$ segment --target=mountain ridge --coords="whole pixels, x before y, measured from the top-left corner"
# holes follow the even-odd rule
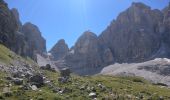
[[[87,43],[88,39],[83,40],[79,41],[80,38],[84,38],[87,36],[83,34],[88,34],[92,33],[89,31],[85,31],[79,38],[71,50],[70,49],[71,54],[70,53],[66,54],[65,58],[63,58],[68,66],[65,67],[74,68],[86,68],[84,69],[85,71],[87,67],[87,74],[91,68],[95,71],[95,69],[96,64],[99,68],[99,69],[108,65],[113,64],[117,62],[120,63],[124,63],[143,62],[157,58],[162,57],[162,58],[166,57],[170,57],[169,46],[170,42],[167,42],[170,40],[166,37],[169,37],[169,32],[170,32],[168,28],[169,22],[167,15],[168,9],[170,10],[170,8],[166,6],[164,10],[152,9],[148,6],[142,3],[136,2],[134,2],[129,8],[119,14],[116,20],[113,20],[109,26],[98,36],[94,36],[97,38],[95,40],[95,38],[89,43]],[[85,56],[76,56],[75,52],[79,50],[81,50],[87,56],[90,52],[94,50],[96,52],[90,53],[94,56],[95,60],[93,58],[93,63],[89,65],[85,65],[85,63],[91,63],[87,59],[92,59]],[[72,61],[74,57],[76,59],[85,59],[85,60],[80,63],[79,61]],[[92,48],[86,48],[94,43],[96,47],[96,49]],[[81,74],[81,70],[80,73],[76,71],[76,69],[72,71],[74,72],[75,71],[80,74]],[[86,43],[86,46],[84,45],[84,50],[82,45]],[[97,56],[93,55],[97,52]],[[73,58],[70,58],[70,54],[71,55]],[[94,61],[98,58],[97,62]],[[88,36],[92,36],[94,35],[90,35]],[[78,49],[76,48],[81,47]]]

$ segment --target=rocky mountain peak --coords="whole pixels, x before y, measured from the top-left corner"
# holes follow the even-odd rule
[[[32,51],[40,54],[46,53],[46,40],[43,38],[39,29],[37,26],[29,22],[25,23],[22,27],[22,33],[24,33],[26,40],[28,43],[29,47],[32,47],[30,48],[28,49],[35,49]]]
[[[94,33],[90,31],[85,31],[81,37],[96,37],[98,36]]]
[[[66,44],[64,39],[60,39],[57,44],[65,44],[68,45]]]
[[[17,9],[16,8],[12,8],[11,10],[16,18],[17,19],[19,20],[19,14]]]
[[[140,2],[133,2],[130,8],[134,8],[147,9],[152,9],[150,7]]]
[[[17,9],[16,8],[12,8],[11,11],[15,18],[17,22],[18,30],[20,31],[22,26],[22,22],[21,24],[19,13]]]
[[[68,45],[66,44],[64,39],[60,39],[50,51],[50,52],[53,56],[53,60],[58,60],[63,58],[69,51]]]
[[[75,45],[75,51],[79,52],[80,53],[85,53],[93,48],[93,47],[97,49],[96,47],[98,44],[97,37],[95,33],[88,31],[87,31],[83,33],[77,41]]]
[[[150,56],[157,51],[158,48],[160,48],[160,41],[161,43],[158,25],[162,21],[163,17],[161,11],[157,10],[151,10],[151,8],[142,3],[133,3],[132,6],[120,14],[115,22],[108,27],[99,37],[100,44],[101,42],[105,42],[103,44],[107,46],[111,51],[114,56],[115,60],[118,62],[127,62],[142,61]]]

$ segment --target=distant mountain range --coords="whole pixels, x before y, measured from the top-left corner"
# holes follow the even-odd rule
[[[95,35],[95,33],[88,31],[84,32],[79,38],[73,47],[70,49],[62,38],[49,52],[51,55],[50,57],[52,61],[57,61],[56,66],[59,62],[61,67],[68,67],[74,72],[80,74],[90,74],[97,73],[99,70],[108,65],[113,64],[116,62],[121,63],[132,63],[148,61],[149,60],[160,57],[162,58],[167,57],[165,58],[170,58],[170,4],[161,11],[157,9],[152,9],[148,6],[142,3],[133,3],[130,7],[119,15],[116,20],[113,20],[109,26],[98,36]],[[37,26],[32,24],[33,23],[27,22],[23,26],[19,18],[19,14],[17,9],[9,9],[6,3],[2,0],[0,2],[0,38],[0,42],[13,51],[22,56],[26,56],[30,57],[35,60],[37,59],[36,54],[39,54],[47,58],[46,41],[41,35],[41,33]]]
[[[81,74],[92,74],[97,72],[96,69],[101,69],[106,66],[112,64],[116,62],[121,63],[131,63],[142,62],[154,59],[155,58],[165,58],[163,57],[170,58],[170,4],[161,11],[157,9],[152,9],[148,6],[142,3],[133,3],[130,7],[119,15],[116,20],[113,20],[109,26],[98,36],[93,33],[89,31],[84,32],[82,36],[78,39],[74,46],[71,48],[69,52],[63,52],[60,58],[65,61],[65,65],[71,68],[75,72]],[[67,44],[63,42],[63,46],[61,43],[57,43],[53,48],[61,48],[59,49],[52,49],[50,52],[52,53],[53,57],[58,59],[60,52],[58,51],[68,51]]]

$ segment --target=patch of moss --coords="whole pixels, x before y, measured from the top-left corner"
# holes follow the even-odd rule
[[[11,51],[7,48],[1,44],[0,45],[0,61],[5,63],[9,64],[13,58],[13,55]]]

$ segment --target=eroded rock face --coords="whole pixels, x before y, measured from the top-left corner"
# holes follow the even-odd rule
[[[35,53],[39,53],[41,54],[45,52],[46,52],[46,42],[44,38],[42,37],[40,32],[38,28],[34,25],[30,23],[26,23],[23,27],[22,24],[20,20],[18,10],[14,8],[10,10],[7,5],[3,0],[1,0],[0,3],[0,43],[5,45],[5,46],[9,48],[16,53],[23,56],[28,56],[34,59],[35,58]]]
[[[163,10],[164,18],[162,24],[161,25],[163,26],[160,26],[160,30],[161,28],[160,32],[161,32],[163,36],[162,37],[163,42],[168,46],[169,49],[170,47],[170,38],[169,40],[170,34],[170,3],[168,7],[167,7]],[[168,52],[168,57],[170,57],[170,52]]]
[[[158,30],[159,24],[162,20],[163,18],[162,13],[158,10],[151,10],[151,8],[141,3],[133,3],[132,6],[118,16],[117,20],[112,22],[110,26],[100,35],[100,41],[103,41],[104,45],[106,45],[110,48],[112,53],[113,53],[114,57],[117,62],[128,62],[143,61],[147,59],[159,49],[161,44],[160,34]]]
[[[72,50],[65,58],[67,64],[73,72],[80,73],[80,74],[87,73],[94,70],[96,68],[101,66],[101,61],[102,63],[100,56],[100,52],[98,42],[97,36],[93,33],[88,31],[86,32],[84,32],[82,36],[78,39],[73,49]]]
[[[15,41],[15,33],[17,30],[17,21],[16,21],[14,16],[9,9],[7,5],[4,1],[1,0],[0,3],[0,35],[1,43],[8,47],[8,48],[13,49],[15,44],[12,42]],[[5,41],[2,40],[4,40],[3,36],[4,38],[5,36]]]
[[[21,31],[22,23],[21,24],[19,13],[17,9],[16,8],[12,8],[11,11],[15,18],[17,23],[18,30]]]
[[[62,40],[59,40],[55,46],[50,50],[50,52],[53,56],[53,60],[57,61],[58,60],[64,58],[62,57],[66,57],[65,56],[69,51],[68,45],[66,44],[64,39],[60,39]]]
[[[27,47],[28,54],[26,54],[32,58],[36,58],[34,57],[36,53],[44,55],[42,54],[45,53],[46,53],[46,41],[41,35],[41,33],[36,25],[32,25],[34,24],[27,22],[29,23],[25,23],[22,27],[22,33],[24,33],[25,39],[25,40],[27,43],[28,49]]]

